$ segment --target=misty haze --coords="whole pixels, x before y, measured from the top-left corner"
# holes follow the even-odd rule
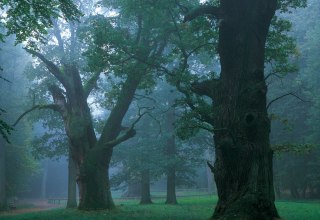
[[[0,220],[64,219],[68,220],[89,219],[199,220],[203,219],[222,220],[320,220],[320,86],[320,0],[62,0],[7,0],[0,3]]]

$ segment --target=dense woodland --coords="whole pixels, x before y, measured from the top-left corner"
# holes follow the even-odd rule
[[[69,176],[64,195],[67,199],[67,208],[77,208],[81,210],[116,209],[112,194],[121,191],[123,197],[140,197],[140,204],[152,204],[151,188],[159,185],[166,190],[166,204],[178,204],[176,188],[204,188],[217,194],[218,200],[211,219],[276,219],[280,217],[275,205],[275,199],[296,199],[303,200],[320,199],[320,177],[319,120],[320,100],[318,88],[319,71],[320,2],[316,0],[214,0],[202,1],[180,0],[112,0],[92,1],[82,0],[18,1],[9,0],[0,2],[0,166],[0,210],[8,210],[11,198],[31,196],[35,188],[43,188],[36,196],[46,197],[43,179],[47,176],[49,160],[67,161],[63,173]]]

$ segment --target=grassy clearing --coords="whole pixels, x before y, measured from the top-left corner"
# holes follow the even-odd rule
[[[60,219],[67,220],[107,220],[111,219],[116,220],[126,220],[130,219],[143,220],[195,220],[208,219],[211,215],[213,211],[213,207],[217,200],[217,197],[207,196],[200,197],[185,197],[179,199],[179,205],[164,205],[164,199],[157,199],[153,205],[138,205],[139,201],[137,200],[115,200],[119,205],[117,209],[113,211],[106,211],[86,212],[74,210],[57,209],[48,211],[11,216],[0,215],[0,220],[56,220]],[[286,202],[282,201],[277,203],[278,209],[282,217],[287,220],[320,220],[320,202]]]

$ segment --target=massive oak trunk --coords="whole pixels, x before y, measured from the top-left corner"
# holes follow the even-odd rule
[[[276,9],[276,0],[246,0],[242,1],[234,0],[221,1],[220,7],[223,13],[223,17],[220,25],[219,36],[219,52],[221,64],[221,76],[214,90],[214,125],[217,130],[214,135],[216,159],[214,169],[214,175],[217,186],[219,199],[212,219],[241,219],[264,220],[277,218],[278,214],[274,204],[273,172],[272,163],[273,154],[269,143],[270,121],[267,114],[266,99],[267,88],[264,78],[264,55],[266,39],[270,23]]]
[[[150,191],[150,171],[148,169],[141,171],[141,197],[140,204],[150,204],[152,203]]]
[[[77,200],[76,187],[77,169],[76,163],[73,160],[70,154],[69,153],[68,166],[68,193],[67,208],[76,208],[77,206]]]
[[[5,148],[6,144],[2,137],[0,137],[0,211],[6,210],[7,209],[6,198],[6,171],[5,173],[6,165],[5,167],[6,152]]]

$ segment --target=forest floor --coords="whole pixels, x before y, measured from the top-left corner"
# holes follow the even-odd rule
[[[83,211],[79,211],[75,209],[65,209],[60,206],[42,203],[40,209],[30,213],[8,213],[0,214],[0,220],[53,220],[51,219],[75,220],[129,220],[194,220],[209,219],[213,212],[215,203],[218,199],[214,196],[204,196],[196,197],[186,197],[178,198],[179,205],[164,205],[164,199],[153,199],[154,204],[146,205],[139,205],[139,200],[135,199],[126,200],[124,199],[115,199],[115,203],[117,204],[117,209],[112,211],[93,211],[89,212]],[[282,218],[286,220],[320,220],[320,201],[301,201],[297,202],[289,201],[277,201],[276,205]],[[30,210],[39,208],[37,207],[30,207]]]
[[[11,209],[8,211],[1,213],[0,214],[0,219],[1,217],[1,216],[10,215],[18,215],[27,213],[31,213],[43,211],[47,211],[52,209],[63,208],[63,206],[58,204],[49,204],[47,199],[22,199],[22,200],[18,200],[16,204],[15,203],[16,207],[15,209]]]

